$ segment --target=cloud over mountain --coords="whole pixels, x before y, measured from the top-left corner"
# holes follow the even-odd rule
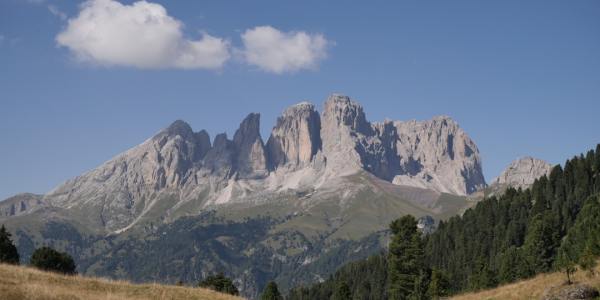
[[[56,40],[59,46],[68,48],[78,61],[105,66],[125,66],[146,69],[162,69],[166,68],[189,69],[220,69],[231,58],[232,48],[229,40],[203,33],[201,38],[195,40],[184,36],[182,22],[172,17],[162,5],[141,0],[128,5],[114,0],[90,0],[82,4],[78,15],[69,19],[66,28],[56,36]],[[321,34],[312,34],[301,31],[284,32],[270,26],[259,26],[247,30],[241,35],[242,47],[236,51],[245,63],[259,67],[263,71],[277,73],[293,72],[305,69],[314,69],[327,55],[327,47],[332,44]],[[68,17],[54,6],[49,6],[49,11],[66,21]]]
[[[205,69],[219,69],[230,58],[229,41],[204,33],[201,39],[195,40],[188,39],[183,36],[182,28],[183,24],[178,20],[168,15],[166,9],[161,5],[144,1],[139,1],[127,6],[112,0],[90,0],[83,4],[78,16],[69,20],[66,29],[55,37],[59,45],[66,47],[80,60],[101,65],[109,65],[130,66],[147,69],[158,68]]]
[[[294,32],[283,32],[270,26],[259,26],[254,28],[246,30],[241,36],[244,47],[242,54],[245,61],[249,64],[257,66],[262,70],[275,73],[292,72],[304,69],[312,69],[317,66],[319,62],[327,56],[327,48],[331,43],[327,41],[322,34],[310,34],[302,31]]]

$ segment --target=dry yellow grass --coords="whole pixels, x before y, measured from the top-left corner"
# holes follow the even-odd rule
[[[155,299],[166,300],[170,299],[199,300],[239,300],[240,298],[200,288],[185,287],[154,284],[134,284],[124,281],[117,281],[79,276],[65,276],[47,272],[43,272],[32,268],[0,264],[0,299],[7,300],[68,300],[94,300]]]
[[[531,279],[520,281],[493,289],[459,295],[451,298],[457,300],[496,300],[505,299],[509,300],[518,299],[541,299],[545,292],[551,288],[565,284],[567,276],[563,273],[549,273],[539,275]],[[589,276],[587,272],[579,271],[575,273],[573,281],[576,283],[583,283],[594,287],[600,290],[600,267],[597,267],[594,276]]]

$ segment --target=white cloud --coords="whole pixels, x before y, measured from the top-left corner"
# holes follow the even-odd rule
[[[186,39],[183,35],[182,30],[183,24],[179,21],[168,15],[166,10],[162,5],[143,1],[139,1],[127,6],[112,0],[90,0],[82,4],[78,17],[69,19],[66,29],[57,35],[56,40],[59,45],[66,47],[80,60],[102,65],[109,65],[130,66],[148,69],[152,68],[213,69],[219,69],[230,57],[229,44],[226,40],[203,33],[202,39],[196,40]]]
[[[270,26],[260,26],[245,31],[241,36],[244,47],[241,51],[242,58],[249,64],[255,65],[266,71],[276,73],[292,72],[304,69],[313,69],[317,67],[319,62],[327,56],[327,49],[330,44],[322,34],[309,34],[303,31],[293,32],[282,32]]]
[[[66,14],[59,9],[54,5],[48,5],[47,7],[50,12],[50,13],[64,21],[65,20],[68,18]]]

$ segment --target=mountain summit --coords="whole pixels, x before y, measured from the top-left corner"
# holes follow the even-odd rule
[[[335,94],[325,100],[323,113],[319,114],[312,103],[304,102],[288,107],[278,119],[266,144],[260,136],[260,115],[252,112],[242,121],[232,140],[224,134],[217,135],[212,145],[207,131],[194,132],[186,122],[178,120],[143,143],[119,155],[98,167],[61,185],[32,204],[41,207],[56,207],[75,211],[92,227],[115,231],[124,230],[147,218],[169,221],[184,215],[193,215],[214,206],[236,203],[254,203],[279,198],[278,194],[287,190],[327,190],[337,179],[364,172],[395,185],[414,187],[458,195],[468,195],[485,186],[478,149],[475,144],[458,124],[449,117],[441,116],[425,121],[387,121],[379,123],[368,122],[362,105],[346,96]],[[12,214],[14,207],[0,206],[6,216]],[[170,201],[164,204],[164,197],[170,197]]]

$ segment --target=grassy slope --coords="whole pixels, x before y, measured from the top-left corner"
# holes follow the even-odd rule
[[[40,271],[32,268],[0,264],[0,299],[34,299],[55,300],[66,299],[73,300],[80,299],[93,300],[97,299],[108,300],[135,299],[178,299],[217,300],[232,300],[241,298],[231,296],[200,288],[183,287],[154,284],[132,284],[125,281],[116,281],[78,276],[66,276]]]
[[[550,273],[548,274],[542,274],[530,279],[498,287],[498,288],[460,295],[453,297],[450,299],[460,300],[511,299],[541,299],[545,292],[551,288],[563,285],[566,281],[566,275],[563,273]],[[574,282],[587,284],[600,290],[600,266],[596,268],[595,276],[591,276],[583,271],[578,271],[575,275]]]

